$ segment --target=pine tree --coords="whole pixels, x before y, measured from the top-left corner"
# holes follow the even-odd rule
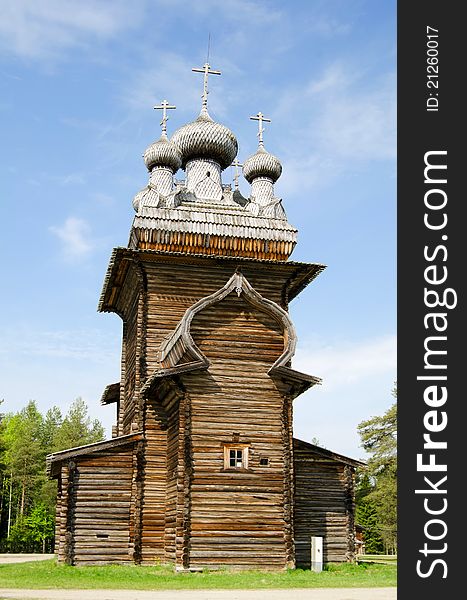
[[[59,430],[62,425],[63,421],[62,413],[58,407],[54,406],[48,410],[43,421],[42,434],[41,433],[42,443],[47,452],[49,453],[50,449],[54,447],[56,437]]]
[[[394,553],[397,545],[397,404],[393,403],[383,416],[376,416],[362,422],[358,426],[363,448],[371,454],[368,464],[368,475],[373,485],[371,491],[360,502],[360,506],[363,500],[371,501],[375,509],[377,519],[376,526],[387,553]],[[396,384],[391,394],[397,398],[397,389]]]
[[[371,494],[374,490],[374,486],[365,468],[359,468],[356,474],[356,523],[362,527],[364,533],[365,547],[365,553],[370,554],[375,554],[382,553],[384,549],[383,541],[378,524],[378,519],[376,503],[372,499]]]
[[[63,421],[57,430],[52,445],[53,452],[84,445],[104,440],[104,429],[98,419],[91,420],[88,414],[88,409],[86,404],[82,398],[77,398],[71,406]]]

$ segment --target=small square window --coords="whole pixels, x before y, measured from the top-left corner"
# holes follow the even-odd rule
[[[233,469],[244,469],[248,467],[248,446],[242,445],[243,446],[230,444],[224,446],[224,468]]]
[[[268,466],[269,464],[269,459],[267,458],[261,458],[260,461],[260,465],[263,466]]]
[[[230,449],[229,454],[229,466],[232,467],[237,467],[235,468],[243,467],[243,450],[241,449]]]

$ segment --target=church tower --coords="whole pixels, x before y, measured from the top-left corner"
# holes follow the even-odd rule
[[[99,311],[116,313],[123,321],[121,380],[106,387],[101,403],[117,405],[113,439],[48,456],[49,474],[59,480],[56,542],[59,559],[74,564],[111,561],[144,563],[171,562],[179,569],[219,568],[284,568],[296,565],[297,532],[293,520],[304,521],[302,539],[308,541],[313,533],[308,516],[314,505],[303,492],[298,500],[293,447],[301,460],[299,468],[308,487],[308,474],[320,464],[333,465],[329,495],[335,496],[332,486],[337,485],[342,496],[340,556],[343,561],[353,558],[353,472],[357,462],[293,439],[292,416],[294,398],[321,380],[294,370],[291,365],[297,339],[287,305],[325,268],[321,265],[288,261],[296,243],[297,229],[288,222],[281,200],[275,196],[274,185],[283,170],[279,159],[264,149],[264,123],[269,121],[261,112],[250,118],[258,121],[258,150],[243,163],[243,174],[252,187],[247,199],[238,190],[238,170],[234,188],[222,182],[222,172],[232,164],[239,166],[237,138],[228,128],[212,119],[208,111],[208,77],[219,74],[206,63],[202,69],[192,69],[203,74],[202,106],[198,118],[167,135],[167,111],[176,108],[165,100],[154,108],[162,110],[161,135],[143,154],[150,181],[133,199],[134,218],[127,247],[113,250],[99,303]],[[185,172],[184,181],[173,178],[180,168]]]

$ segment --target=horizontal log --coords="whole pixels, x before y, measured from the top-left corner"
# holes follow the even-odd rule
[[[114,515],[120,515],[120,516],[129,514],[129,507],[124,508],[116,507],[88,506],[81,506],[79,503],[75,512],[76,516],[91,514],[99,515],[103,514]]]
[[[128,548],[121,548],[121,550],[105,547],[103,544],[99,547],[80,545],[80,547],[76,546],[75,551],[75,558],[79,559],[81,556],[81,559],[85,559],[85,557],[91,557],[96,555],[107,556],[128,556]]]
[[[128,537],[128,528],[127,524],[123,524],[120,528],[116,527],[116,528],[109,527],[107,524],[93,528],[90,527],[90,523],[89,525],[83,524],[76,528],[75,536],[94,537],[94,538],[98,535],[104,535],[122,537],[125,535]]]
[[[113,552],[116,553],[128,553],[129,545],[129,538],[113,538],[105,539],[87,538],[82,536],[78,538],[77,537],[74,546],[74,553],[83,552],[91,552],[92,548],[101,551],[104,546],[110,545]]]
[[[227,546],[233,550],[238,549],[243,552],[246,546],[251,549],[254,546],[265,546],[283,549],[284,545],[284,540],[283,531],[276,531],[273,535],[267,536],[262,536],[258,535],[252,536],[246,532],[242,535],[237,535],[242,532],[229,536],[224,536],[214,535],[192,536],[191,541],[191,548],[195,548],[199,550],[201,548],[213,548],[214,546]]]
[[[221,561],[226,561],[229,559],[234,559],[230,562],[238,563],[254,560],[267,562],[280,561],[284,561],[285,552],[282,552],[271,548],[267,555],[263,551],[259,552],[252,548],[251,551],[243,545],[243,551],[213,550],[190,550],[190,559],[192,560],[196,559],[200,560],[218,559]]]

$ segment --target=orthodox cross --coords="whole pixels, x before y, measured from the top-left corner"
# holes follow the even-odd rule
[[[168,119],[167,114],[167,110],[170,109],[175,109],[176,107],[169,104],[167,100],[163,100],[160,105],[158,105],[154,106],[154,109],[161,109],[163,112],[162,120],[161,120],[160,124],[162,127],[162,135],[166,136],[167,126],[166,128],[166,123]]]
[[[264,117],[264,115],[260,112],[258,112],[256,116],[251,116],[250,118],[251,120],[255,120],[259,121],[258,128],[259,145],[264,147],[263,138],[263,133],[264,129],[263,126],[263,122],[270,122],[272,121],[268,118]]]
[[[234,180],[235,185],[235,189],[238,189],[239,188],[238,181],[240,175],[239,174],[238,168],[241,167],[243,167],[243,164],[239,163],[238,158],[235,158],[235,159],[232,164],[235,168],[235,174],[233,178]]]
[[[202,108],[207,109],[208,85],[208,75],[210,74],[217,75],[221,75],[221,71],[211,70],[210,66],[207,61],[202,68],[192,68],[192,71],[197,72],[204,73],[203,89],[202,100]]]

